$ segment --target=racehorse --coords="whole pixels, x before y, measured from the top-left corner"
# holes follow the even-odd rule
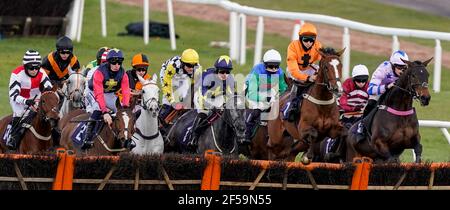
[[[57,126],[59,118],[58,112],[59,96],[55,92],[51,91],[47,91],[42,93],[39,100],[38,107],[36,111],[37,113],[28,126],[24,124],[27,128],[18,147],[17,153],[28,154],[42,152],[47,151],[52,145],[53,141],[49,141],[52,139],[51,131]],[[9,123],[12,119],[12,115],[8,115],[0,120],[0,133],[4,134]],[[7,149],[4,143],[0,139],[0,152],[4,152],[8,150]],[[31,110],[35,108],[30,107]]]
[[[82,135],[81,135],[86,128],[86,123],[89,118],[89,113],[82,114],[74,118],[63,128],[61,138],[61,146],[67,149],[75,150],[77,154],[98,155],[112,155],[130,150],[133,143],[131,139],[134,133],[134,128],[135,118],[131,108],[124,108],[120,107],[116,113],[112,115],[113,119],[111,127],[104,123],[103,120],[96,122],[97,132],[94,133],[92,137],[94,141],[94,146],[90,149],[83,151],[81,149],[82,139]]]
[[[309,150],[303,154],[302,161],[304,164],[308,164],[312,161],[320,161],[320,156],[314,156],[314,153],[319,154],[320,146],[320,141],[327,137],[336,138],[342,134],[342,126],[339,122],[339,113],[336,101],[336,95],[342,92],[342,87],[339,80],[342,69],[342,65],[339,57],[343,53],[345,49],[338,52],[331,48],[322,48],[318,51],[322,58],[319,63],[319,68],[316,73],[317,75],[316,81],[311,85],[307,92],[303,94],[303,101],[301,107],[299,120],[297,124],[292,122],[283,121],[280,115],[277,119],[268,121],[269,137],[269,141],[268,145],[271,153],[276,153],[276,151],[280,151],[283,144],[283,134],[286,129],[294,139],[294,143],[288,160],[294,160],[296,155],[302,151]],[[280,107],[284,107],[290,94],[296,94],[287,92],[280,98]]]
[[[346,141],[347,161],[351,161],[356,156],[367,156],[371,158],[376,162],[400,162],[399,157],[405,149],[412,148],[416,156],[416,163],[421,163],[422,146],[420,143],[420,138],[418,119],[415,110],[412,105],[414,99],[419,100],[422,106],[427,106],[431,98],[428,88],[428,80],[429,74],[426,67],[432,58],[424,62],[418,61],[411,62],[409,61],[404,61],[408,67],[396,82],[394,86],[381,97],[380,105],[369,114],[368,117],[373,116],[372,124],[369,127],[369,139],[363,140],[359,143],[356,143],[356,136],[355,131],[358,123],[356,123],[349,129]]]
[[[146,154],[148,153],[159,154],[163,153],[164,149],[164,143],[163,139],[159,130],[158,122],[159,104],[159,88],[156,82],[156,76],[152,76],[153,80],[145,80],[139,76],[138,77],[142,85],[142,96],[140,114],[136,121],[135,128],[135,132],[133,136],[135,140],[136,146],[131,152],[137,154]]]
[[[225,109],[212,109],[213,115],[208,119],[215,118],[212,122],[208,120],[208,124],[202,126],[207,127],[198,138],[198,146],[195,153],[202,154],[207,150],[210,149],[220,152],[225,155],[229,155],[238,156],[238,147],[237,142],[242,141],[245,137],[245,121],[244,117],[245,105],[245,98],[237,95],[229,99],[224,105]],[[184,128],[192,125],[193,120],[197,114],[197,110],[190,110],[180,117],[172,127],[168,134],[169,146],[174,150],[180,152],[185,152],[188,150],[183,147],[182,143],[178,141],[177,137],[185,137]]]
[[[69,78],[63,83],[63,87],[61,89],[62,94],[63,92],[64,97],[62,105],[60,111],[60,117],[61,117],[72,111],[76,109],[82,109],[84,106],[84,98],[83,93],[84,95],[85,81],[85,77],[80,73],[74,73],[69,76]]]

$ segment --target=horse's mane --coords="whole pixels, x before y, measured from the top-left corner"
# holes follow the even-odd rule
[[[335,49],[330,47],[323,47],[319,49],[321,52],[327,55],[338,55]]]

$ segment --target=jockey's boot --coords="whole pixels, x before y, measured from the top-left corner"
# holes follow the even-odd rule
[[[20,142],[27,128],[23,126],[26,124],[30,124],[37,113],[34,111],[30,110],[27,115],[27,116],[21,119],[21,117],[13,117],[12,127],[10,133],[10,137],[6,144],[9,149],[12,150],[16,150],[20,144]]]
[[[364,125],[363,121],[360,121],[358,125],[356,136],[356,142],[359,143],[361,142],[366,138],[365,133]]]
[[[6,146],[11,150],[16,150],[17,148],[17,144],[18,140],[16,139],[20,138],[18,132],[22,126],[21,122],[20,124],[21,117],[13,117],[12,122],[12,126],[10,132],[8,139],[7,137]]]
[[[300,105],[302,97],[302,94],[305,88],[302,86],[298,86],[294,85],[288,100],[287,107],[284,114],[283,120],[286,120],[290,122],[294,122],[296,118],[295,114],[299,112],[300,112]]]
[[[83,141],[83,145],[82,145],[81,149],[84,150],[88,149],[92,147],[94,142],[92,138],[94,134],[94,132],[93,132],[97,121],[101,119],[101,112],[96,110],[96,111],[93,112],[87,123],[87,126],[85,134]]]
[[[207,118],[207,114],[205,113],[198,113],[195,119],[192,127],[190,132],[191,136],[191,140],[188,144],[188,147],[193,150],[195,150],[197,147],[198,143],[198,139],[201,133],[200,128],[199,130],[200,125],[202,125]]]
[[[241,143],[245,145],[249,145],[253,142],[252,141],[254,130],[257,124],[260,117],[261,110],[257,109],[255,109],[247,116],[246,123],[245,140]]]

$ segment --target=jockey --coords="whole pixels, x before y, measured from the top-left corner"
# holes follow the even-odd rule
[[[342,113],[343,111],[342,120],[345,123],[350,123],[350,125],[357,121],[362,115],[363,110],[367,103],[368,97],[369,97],[367,92],[369,72],[367,66],[359,64],[353,67],[352,74],[352,78],[348,78],[343,84],[343,93],[339,100],[339,106]],[[347,115],[351,113],[353,115]]]
[[[389,61],[385,61],[379,65],[373,74],[368,87],[369,100],[363,114],[363,118],[367,116],[377,105],[377,103],[381,102],[380,97],[388,90],[394,86],[395,82],[403,73],[407,66],[402,60],[408,61],[409,59],[407,54],[403,50],[399,50],[394,52],[391,56]],[[364,133],[364,123],[359,123],[357,133],[357,141],[359,142],[365,138]]]
[[[132,95],[140,95],[140,91],[142,90],[142,85],[138,78],[138,75],[147,80],[151,78],[151,77],[148,73],[147,75],[149,65],[149,61],[147,56],[144,54],[141,53],[134,55],[132,59],[132,69],[127,71],[127,72],[129,79],[129,83]]]
[[[93,68],[99,66],[102,62],[103,61],[101,60],[106,61],[106,53],[103,57],[104,52],[110,51],[109,50],[109,48],[105,46],[106,47],[101,47],[98,51],[96,56],[96,60],[94,60],[88,63],[83,71],[83,76],[87,77],[88,74],[90,70],[95,69]]]
[[[305,23],[301,28],[299,32],[299,40],[294,40],[289,44],[287,54],[287,76],[293,80],[295,85],[292,86],[290,98],[286,105],[283,118],[285,120],[294,121],[294,113],[300,109],[299,105],[300,105],[302,97],[302,92],[307,89],[305,83],[311,83],[315,81],[316,77],[315,73],[318,68],[318,66],[312,63],[320,60],[321,56],[318,52],[322,45],[317,39],[317,29],[313,24]]]
[[[41,57],[38,51],[32,50],[28,50],[23,57],[22,65],[16,68],[12,73],[10,78],[9,87],[10,103],[12,107],[13,111],[12,128],[11,128],[9,137],[6,144],[10,150],[15,150],[20,143],[20,141],[26,129],[27,128],[20,126],[24,123],[31,123],[31,121],[36,114],[34,107],[35,103],[35,99],[40,97],[41,93],[52,89],[52,86],[48,77],[44,70],[41,67]]]
[[[73,49],[72,40],[65,36],[58,38],[56,45],[56,51],[50,53],[44,58],[42,63],[42,67],[46,72],[52,84],[58,84],[67,79],[69,75],[76,72],[80,69],[80,65],[78,59],[73,53]]]
[[[202,67],[199,63],[199,56],[197,52],[193,49],[187,49],[183,51],[182,56],[175,56],[164,62],[160,71],[160,77],[162,86],[163,100],[163,105],[161,109],[159,114],[160,118],[164,120],[174,109],[173,106],[177,106],[176,108],[178,109],[190,107],[193,96],[191,94],[191,85],[194,85],[193,75],[197,70],[201,71]],[[184,107],[179,107],[182,106],[180,102],[183,102]]]
[[[273,49],[266,51],[263,57],[263,62],[255,65],[246,79],[246,96],[248,100],[251,111],[246,118],[246,137],[243,143],[250,144],[253,136],[253,131],[259,120],[261,112],[269,111],[272,104],[271,104],[274,99],[279,98],[279,95],[285,92],[287,88],[287,85],[284,78],[284,74],[282,69],[280,66],[281,60],[281,56],[279,52]]]
[[[89,81],[89,90],[86,97],[88,102],[86,111],[92,114],[87,125],[86,134],[83,143],[82,149],[87,149],[93,146],[93,142],[92,137],[94,128],[96,121],[100,121],[102,118],[110,127],[112,123],[112,118],[109,112],[117,112],[116,102],[117,98],[115,92],[120,89],[123,96],[121,103],[122,107],[129,107],[130,93],[128,76],[122,66],[124,58],[122,51],[114,48],[109,51],[107,57],[107,63],[102,63],[94,73],[92,78]]]
[[[198,138],[201,133],[201,126],[205,124],[208,117],[213,114],[212,110],[216,108],[222,109],[222,107],[228,96],[235,95],[235,85],[234,77],[230,74],[233,68],[231,57],[223,55],[216,60],[213,68],[209,68],[205,71],[202,70],[200,78],[196,79],[195,89],[196,89],[196,104],[197,115],[193,123],[192,127],[187,135],[191,140],[188,144],[191,149],[197,148]]]
[[[131,95],[134,95],[140,97],[142,89],[142,85],[140,81],[139,80],[138,75],[147,80],[151,78],[151,76],[147,73],[149,65],[149,61],[146,55],[141,53],[134,55],[132,59],[132,69],[126,72],[128,76],[129,80],[129,85],[131,93]],[[136,105],[134,112],[138,110],[140,110],[138,106],[140,105]],[[119,97],[120,101],[122,99],[122,95],[119,93],[117,93]],[[139,114],[136,115],[139,116]]]

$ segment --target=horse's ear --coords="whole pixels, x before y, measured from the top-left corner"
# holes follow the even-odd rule
[[[403,62],[409,66],[412,66],[413,64],[414,63],[407,60],[405,60],[401,58],[400,58]]]
[[[344,52],[346,50],[345,46],[344,48],[336,53],[336,55],[340,57]]]
[[[433,58],[432,56],[431,58],[423,62],[423,65],[426,66],[430,63]]]
[[[143,83],[143,85],[146,84],[146,80],[142,77],[139,75],[137,75],[138,78],[142,85]]]
[[[320,49],[313,48],[322,56],[320,57],[325,57],[326,55],[322,52],[322,48]]]
[[[152,76],[151,82],[155,83],[156,85],[157,81],[157,76],[158,75],[154,74]]]

